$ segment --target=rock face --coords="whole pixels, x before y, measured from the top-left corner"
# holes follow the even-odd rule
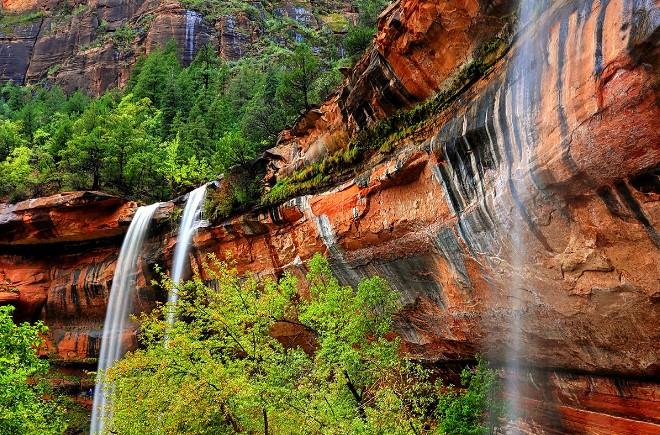
[[[223,257],[228,249],[240,268],[270,275],[289,270],[302,276],[306,260],[319,250],[329,255],[335,275],[349,285],[378,272],[403,294],[395,328],[412,354],[441,365],[472,360],[478,351],[504,367],[507,379],[517,379],[526,420],[520,427],[529,433],[653,434],[660,432],[660,329],[660,109],[658,105],[660,11],[654,2],[568,0],[545,3],[536,17],[521,30],[506,54],[486,77],[466,89],[445,109],[403,141],[395,153],[351,180],[318,195],[300,197],[274,208],[243,214],[198,232],[190,259],[198,264],[208,252]],[[461,67],[471,62],[471,50],[489,41],[503,30],[501,16],[514,8],[505,2],[401,0],[383,15],[377,48],[360,62],[343,88],[305,120],[305,127],[283,134],[282,146],[269,152],[274,178],[346,145],[349,137],[365,125],[443,89]],[[120,241],[117,237],[135,206],[102,196],[50,198],[0,209],[0,273],[15,291],[0,300],[19,305],[22,318],[43,318],[52,328],[52,349],[68,362],[96,357],[103,310]],[[168,265],[175,240],[170,237],[165,216],[161,216],[145,251],[137,299],[139,309],[148,309],[159,296],[147,286],[155,263]],[[80,218],[79,230],[66,224]]]
[[[7,16],[0,20],[0,82],[10,80],[16,83],[34,83],[47,78],[60,85],[68,92],[80,89],[90,95],[99,95],[109,88],[124,85],[138,56],[165,46],[172,38],[177,42],[182,64],[188,65],[202,46],[210,44],[216,47],[219,55],[228,60],[237,60],[253,51],[264,31],[260,23],[265,16],[260,2],[254,3],[257,15],[251,16],[242,11],[213,18],[205,17],[199,13],[185,9],[177,0],[128,0],[124,1],[96,0],[70,2],[15,0],[3,0],[1,12],[8,12]],[[305,2],[273,2],[273,12],[280,16],[294,19],[303,26],[320,32],[330,31],[328,27],[313,14],[313,4]],[[350,17],[353,12],[344,12],[337,6],[340,13]]]

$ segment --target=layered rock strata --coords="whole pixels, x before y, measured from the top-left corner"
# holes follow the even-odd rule
[[[211,18],[194,11],[185,9],[179,1],[135,0],[122,1],[96,0],[70,2],[15,0],[3,0],[0,12],[8,14],[0,19],[0,83],[9,80],[15,83],[35,83],[45,79],[60,85],[69,93],[79,89],[90,95],[99,95],[109,88],[124,85],[138,56],[163,47],[172,39],[176,41],[182,64],[188,65],[201,47],[207,44],[213,45],[220,56],[227,60],[238,60],[253,52],[265,30],[262,25],[263,9],[260,17],[250,16],[243,11]],[[314,6],[308,2],[274,2],[272,6],[277,15],[295,20],[303,27],[320,32],[332,32],[322,20],[313,14]],[[340,9],[336,12],[347,20],[355,14]]]
[[[273,208],[246,213],[199,231],[190,257],[198,265],[209,252],[222,257],[229,250],[240,269],[273,276],[289,270],[303,277],[305,263],[317,250],[329,255],[335,275],[348,285],[377,272],[403,295],[395,326],[409,353],[439,365],[470,361],[478,351],[504,367],[507,377],[519,380],[528,433],[659,434],[660,322],[660,117],[658,85],[660,11],[652,1],[552,1],[516,37],[507,54],[484,79],[474,84],[402,143],[394,154],[360,175],[321,194],[299,197]],[[68,209],[49,198],[49,220],[31,215],[29,202],[0,209],[1,249],[0,270],[18,291],[12,303],[25,304],[19,315],[42,318],[53,327],[52,349],[66,360],[77,361],[96,356],[95,338],[100,334],[100,317],[120,240],[114,237],[135,206],[116,202],[102,213],[93,205],[79,208],[103,214],[69,235],[52,216]],[[392,79],[344,89],[317,111],[303,131],[289,133],[281,148],[270,151],[275,178],[344,145],[358,127],[350,101],[351,92],[360,92],[378,118],[440,90],[453,73],[434,66],[434,80],[405,77],[405,51],[375,49],[362,63],[378,58]],[[497,2],[409,1],[401,1],[384,15],[378,40],[397,48],[413,37],[404,19],[413,12],[432,18],[407,49],[425,71],[423,52],[448,52],[452,39],[423,37],[447,14],[477,10],[464,26],[490,22],[509,6]],[[166,231],[166,218],[162,215],[143,257],[143,274],[137,295],[139,308],[151,306],[158,295],[148,285],[152,263],[168,263],[174,241]],[[467,48],[457,50],[458,64],[470,62]],[[384,101],[405,89],[410,99]],[[30,296],[36,287],[42,292],[39,306]],[[88,245],[70,245],[66,237],[73,237]],[[483,42],[475,40],[457,45],[475,47]],[[55,250],[70,246],[61,257]],[[27,252],[20,244],[39,248]],[[493,24],[492,35],[502,30]]]

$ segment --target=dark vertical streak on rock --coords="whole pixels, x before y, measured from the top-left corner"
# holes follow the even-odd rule
[[[67,304],[67,287],[65,282],[64,284],[60,286],[57,290],[59,292],[60,306],[59,308],[63,310],[66,308]],[[61,278],[61,273],[62,272],[58,271],[58,278]],[[55,309],[53,314],[57,313],[58,309]]]
[[[93,263],[85,269],[85,275],[83,279],[83,293],[85,301],[86,306],[90,306],[90,295],[91,287],[94,286],[95,280],[96,275],[98,271],[98,263]]]
[[[438,231],[436,235],[431,237],[432,240],[439,251],[440,255],[444,258],[448,265],[456,283],[461,288],[471,290],[473,286],[463,259],[464,252],[459,243],[453,231],[449,227],[444,227]]]
[[[566,41],[568,34],[568,23],[566,18],[561,21],[560,25],[558,38],[557,63],[557,80],[556,85],[558,104],[557,109],[561,135],[560,140],[564,159],[573,172],[578,173],[578,166],[571,156],[570,151],[568,133],[568,127],[563,105],[563,73],[565,58],[565,51]]]
[[[460,213],[462,209],[461,203],[454,192],[451,183],[450,177],[447,171],[446,165],[442,163],[438,165],[438,170],[442,177],[442,181],[446,187],[447,192],[450,201],[453,208],[456,213]]]
[[[540,143],[540,139],[536,127],[535,118],[540,111],[536,104],[542,101],[542,85],[543,61],[547,56],[540,58],[538,53],[544,53],[547,49],[546,44],[540,42],[542,39],[537,37],[530,49],[535,54],[531,63],[529,73],[525,75],[525,81],[526,97],[525,102],[527,121],[527,127],[525,131],[530,148],[530,157],[528,158],[529,176],[531,181],[541,194],[552,203],[554,207],[566,221],[571,222],[572,218],[568,210],[549,190],[545,182],[537,176],[537,161],[535,153],[536,149],[536,145]]]
[[[609,212],[613,215],[627,222],[630,218],[629,214],[624,211],[621,205],[612,192],[610,186],[605,186],[597,189],[597,193],[603,202]]]
[[[80,304],[80,300],[78,292],[78,281],[80,277],[80,273],[81,273],[80,269],[76,269],[72,275],[72,279],[70,288],[71,294],[71,300],[74,305],[74,308],[77,314],[80,314],[82,310]]]
[[[515,145],[519,162],[522,162],[522,141],[517,127],[518,115],[517,93],[519,92],[521,84],[520,83],[521,77],[515,77],[517,74],[523,74],[519,71],[514,71],[514,77],[509,84],[510,88],[510,93],[509,91],[511,106],[510,104],[512,121],[509,127],[512,135],[512,140]]]
[[[509,73],[507,71],[507,76],[502,86],[499,101],[499,107],[497,111],[499,118],[499,123],[502,131],[503,141],[502,145],[504,150],[508,173],[510,179],[513,163],[513,156],[511,152],[511,145],[509,141],[509,131],[508,122],[505,115],[506,111],[506,106],[505,102],[506,98],[506,89],[508,81],[508,77]]]
[[[609,4],[609,0],[599,0],[600,6],[600,10],[597,18],[596,27],[596,36],[595,61],[595,65],[594,69],[598,79],[600,79],[603,71],[603,29],[605,16],[607,8]]]
[[[523,219],[530,229],[530,230],[548,252],[554,252],[553,248],[548,244],[547,240],[526,210],[519,195],[518,191],[511,177],[508,182],[511,193],[515,203]]]
[[[620,181],[615,183],[615,187],[620,196],[631,211],[636,220],[643,225],[652,241],[660,249],[660,234],[648,219],[641,208],[640,204],[636,200],[627,185],[624,182]]]
[[[492,169],[497,169],[501,161],[501,156],[497,144],[497,139],[493,125],[495,113],[494,106],[491,111],[487,121],[485,117],[488,106],[491,101],[494,101],[494,94],[490,87],[485,91],[485,95],[482,100],[484,104],[478,108],[479,112],[484,114],[484,126],[486,137],[489,141],[492,139],[493,164]],[[492,167],[486,166],[490,169]]]
[[[513,199],[523,219],[529,227],[531,231],[548,252],[553,252],[553,250],[548,243],[546,239],[527,212],[521,199],[517,189],[513,181],[512,174],[513,157],[511,153],[510,139],[508,135],[509,129],[508,123],[506,117],[504,116],[505,110],[504,104],[505,96],[500,95],[500,109],[499,111],[500,123],[504,140],[505,155],[507,160],[508,180],[508,185]],[[502,89],[506,89],[506,85],[509,80],[507,72],[507,78]]]

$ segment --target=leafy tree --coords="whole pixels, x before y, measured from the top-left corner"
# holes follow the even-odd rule
[[[263,75],[260,70],[256,68],[248,62],[244,61],[240,65],[238,70],[233,78],[230,82],[228,88],[227,93],[231,103],[234,113],[241,117],[245,111],[247,105],[257,92],[260,86]]]
[[[429,434],[442,430],[431,412],[441,392],[430,380],[430,372],[400,355],[398,341],[391,333],[392,315],[397,308],[398,295],[383,279],[376,277],[364,280],[357,289],[341,286],[332,275],[327,261],[318,255],[308,263],[309,296],[299,297],[296,277],[287,273],[278,281],[242,275],[230,264],[212,259],[212,265],[204,270],[205,280],[198,278],[178,286],[180,300],[176,307],[162,307],[141,318],[141,349],[129,354],[104,375],[114,385],[112,421],[108,422],[111,432],[120,434],[163,433],[294,433]],[[274,339],[271,331],[283,327],[292,328],[306,346],[307,352],[292,341]],[[162,315],[173,309],[179,320],[170,328]],[[174,284],[165,278],[163,285],[169,290]],[[167,346],[162,344],[167,333]],[[214,283],[211,289],[204,283]]]
[[[160,146],[163,158],[158,165],[158,170],[160,174],[167,182],[169,186],[169,190],[175,194],[179,194],[182,187],[188,189],[206,182],[213,177],[213,171],[209,163],[206,159],[201,159],[195,156],[186,156],[182,153],[180,136],[176,136],[173,140],[162,143]]]
[[[375,33],[375,29],[359,25],[351,28],[343,42],[343,44],[347,54],[355,61],[360,57],[371,44]]]
[[[49,402],[43,399],[43,395],[46,390],[45,384],[32,381],[37,377],[46,373],[48,369],[48,362],[38,357],[36,350],[42,343],[41,335],[48,329],[39,321],[34,326],[27,323],[19,325],[14,324],[11,317],[13,306],[2,306],[0,310],[0,433],[10,435],[34,434],[39,435],[62,434],[66,426],[59,409],[53,402]]]
[[[10,194],[9,202],[15,202],[26,199],[29,189],[36,181],[31,164],[32,154],[31,149],[26,146],[20,146],[12,150],[12,151],[5,161],[0,162],[0,179],[1,177],[0,191],[6,194]]]
[[[279,97],[286,105],[290,106],[290,113],[298,114],[304,110],[309,109],[315,101],[312,92],[314,82],[320,74],[320,69],[318,60],[308,45],[304,44],[299,44],[294,51],[286,60],[286,64],[287,70],[283,76],[282,83],[278,90]]]
[[[4,120],[0,119],[0,160],[6,158],[16,148],[27,144],[27,141],[22,136],[20,132],[22,128],[20,122],[14,122],[10,120]]]
[[[160,129],[158,123],[160,114],[153,106],[148,98],[137,99],[131,94],[127,94],[120,102],[106,117],[106,122],[103,127],[103,141],[105,145],[105,153],[104,164],[108,179],[121,191],[130,192],[137,178],[144,174],[144,167],[134,168],[135,161],[132,157],[151,149],[156,139],[155,134]]]
[[[375,29],[377,26],[378,18],[381,13],[387,6],[391,2],[388,0],[355,0],[359,11],[358,21],[361,26]]]
[[[237,131],[228,131],[218,140],[216,152],[218,167],[222,170],[226,170],[235,165],[240,165],[246,170],[248,162],[255,157],[260,146],[244,138],[241,132]]]
[[[281,80],[279,72],[274,68],[270,67],[267,71],[263,87],[253,98],[250,102],[242,121],[243,123],[242,128],[246,138],[256,143],[264,143],[270,145],[274,144],[278,134],[285,127],[285,112],[282,107],[280,102],[276,97],[276,92]]]
[[[502,387],[501,382],[495,371],[491,370],[489,363],[482,358],[478,356],[478,365],[474,373],[468,369],[464,369],[461,374],[461,383],[466,389],[463,393],[458,392],[450,386],[439,398],[436,415],[440,421],[439,434],[448,434],[469,435],[501,433],[501,422],[505,414],[505,406],[503,400],[497,395],[501,393]]]
[[[188,68],[187,71],[193,75],[194,79],[198,86],[204,92],[227,80],[227,68],[223,68],[222,62],[211,44],[207,44],[201,47],[195,58]]]
[[[173,74],[178,75],[181,69],[181,66],[177,58],[177,49],[175,40],[170,40],[162,50],[156,50],[147,57],[141,63],[135,79],[131,81],[131,85],[128,90],[138,98],[149,98],[159,108],[162,101],[162,84],[167,82],[169,76]]]
[[[359,11],[357,25],[351,28],[343,42],[346,52],[354,61],[358,59],[366,49],[370,47],[374,36],[377,30],[377,24],[379,15],[385,8],[389,4],[389,0],[357,0],[356,5]]]
[[[76,90],[68,99],[66,105],[65,113],[70,114],[82,114],[90,102],[90,98],[85,95],[82,91]]]
[[[74,188],[90,188],[97,191],[101,185],[101,176],[104,168],[107,151],[107,144],[103,139],[105,123],[109,112],[114,103],[112,94],[106,94],[103,98],[93,101],[75,122],[72,128],[73,132],[72,137],[68,140],[65,148],[59,152],[60,166],[70,174],[70,180]],[[91,186],[88,182],[91,177]]]

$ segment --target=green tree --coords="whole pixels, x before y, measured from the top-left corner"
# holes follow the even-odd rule
[[[177,58],[177,50],[176,41],[170,40],[162,50],[157,50],[152,53],[141,62],[138,71],[134,73],[135,77],[131,79],[129,90],[138,98],[149,98],[158,108],[162,104],[163,84],[167,83],[169,76],[173,75],[178,76],[181,66]]]
[[[351,28],[343,42],[344,47],[348,56],[355,62],[365,51],[371,44],[375,33],[375,29],[359,25]]]
[[[158,163],[158,172],[161,177],[166,180],[169,187],[169,191],[176,195],[181,193],[182,190],[188,190],[192,187],[197,186],[213,178],[213,170],[207,159],[198,157],[194,155],[189,155],[182,151],[180,136],[178,134],[173,140],[161,143],[157,152],[162,155],[161,159]]]
[[[20,122],[15,122],[5,119],[0,119],[0,160],[5,159],[16,148],[27,144],[27,141],[21,136],[21,126]]]
[[[315,97],[312,93],[314,82],[320,74],[320,66],[317,58],[312,52],[311,48],[306,44],[301,44],[296,47],[294,52],[287,58],[285,64],[287,69],[283,76],[282,82],[278,92],[280,98],[284,103],[290,107],[290,113],[297,114],[310,108],[315,101]]]
[[[246,109],[247,104],[253,99],[259,88],[263,77],[262,71],[246,61],[243,61],[240,65],[236,73],[229,83],[227,93],[231,103],[233,111],[238,117],[242,117]]]
[[[216,158],[217,166],[221,171],[225,171],[235,165],[241,165],[242,169],[246,170],[249,161],[255,157],[260,146],[246,139],[241,132],[232,130],[227,132],[217,141],[216,154]]]
[[[66,147],[59,152],[60,159],[59,166],[68,173],[72,187],[77,188],[90,188],[97,191],[101,186],[101,177],[105,164],[107,153],[106,143],[103,138],[104,134],[104,129],[108,114],[114,104],[113,95],[107,93],[103,98],[93,101],[73,124],[72,129],[72,136],[67,142]]]
[[[440,422],[437,434],[473,435],[502,433],[501,427],[505,414],[505,404],[501,397],[502,385],[500,379],[487,361],[478,356],[478,367],[473,371],[464,368],[461,374],[461,383],[465,390],[461,392],[451,386],[439,397],[436,414]]]
[[[389,4],[389,0],[357,0],[356,3],[359,12],[357,25],[351,28],[343,42],[346,53],[355,61],[370,47],[374,36],[377,30],[377,24],[379,15],[385,8]]]
[[[391,2],[388,0],[355,0],[359,11],[358,20],[360,25],[364,27],[371,28],[375,30],[377,26],[378,18],[381,13],[387,6]]]
[[[364,279],[356,289],[340,285],[332,275],[328,261],[317,255],[308,264],[309,297],[300,297],[295,277],[287,273],[278,281],[241,275],[233,265],[215,260],[204,270],[204,277],[177,286],[180,298],[179,305],[162,307],[141,317],[141,349],[129,354],[104,375],[114,386],[114,409],[110,429],[117,434],[174,433],[283,433],[430,434],[442,430],[432,412],[441,390],[430,381],[430,372],[400,355],[398,341],[391,332],[393,314],[397,308],[398,295],[382,278]],[[275,339],[272,331],[288,327],[294,333],[295,340]],[[178,319],[170,328],[162,316],[173,309]],[[165,278],[163,285],[168,291],[174,284]]]
[[[33,325],[26,323],[19,325],[14,324],[11,317],[13,306],[2,306],[0,310],[0,433],[8,435],[17,435],[32,434],[39,435],[62,434],[66,427],[61,411],[53,402],[49,402],[43,399],[45,388],[43,383],[35,382],[36,378],[45,374],[48,369],[48,362],[37,355],[37,349],[43,341],[40,335],[46,332],[45,326],[40,322]]]
[[[36,182],[36,178],[32,166],[32,150],[26,146],[20,146],[12,150],[6,160],[0,163],[0,192],[6,194],[10,194],[9,201],[16,202],[27,198],[31,188]]]
[[[91,99],[80,90],[76,90],[68,99],[65,108],[65,113],[70,114],[74,114],[81,115],[87,107]]]
[[[262,143],[273,146],[279,133],[285,126],[285,112],[281,106],[280,101],[276,98],[276,94],[281,78],[277,68],[270,67],[267,71],[262,89],[254,96],[247,107],[245,115],[242,120],[242,129],[246,138],[255,143]]]
[[[153,106],[148,98],[137,99],[131,93],[122,98],[120,102],[106,117],[106,121],[103,126],[103,140],[105,149],[104,168],[107,177],[122,193],[129,194],[133,189],[137,178],[143,175],[144,167],[135,168],[132,163],[135,163],[134,157],[138,154],[151,149],[156,140],[155,133],[160,130],[159,122],[160,114]]]

